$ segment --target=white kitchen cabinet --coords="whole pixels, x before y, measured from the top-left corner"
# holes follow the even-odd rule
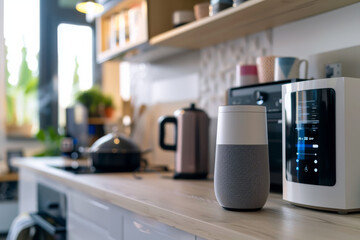
[[[67,222],[67,239],[70,240],[78,240],[82,239],[91,240],[99,240],[101,239],[108,240],[112,239],[108,231],[100,227],[93,223],[71,213],[69,213],[67,217],[68,217]],[[119,238],[117,239],[121,240],[123,239]]]
[[[45,178],[41,176],[36,174],[33,172],[26,169],[21,168],[19,176],[19,214],[24,213],[33,213],[38,211],[38,183],[53,189],[59,192],[67,194],[68,189],[65,185],[59,184],[51,179]]]
[[[16,200],[12,200],[10,201],[1,201],[0,204],[0,228],[0,233],[5,233],[9,230],[11,223],[11,222],[16,216],[18,212],[18,203]]]
[[[195,240],[195,236],[167,225],[139,215],[89,195],[70,190],[68,193],[68,221],[67,225],[68,231],[68,240],[84,239],[89,240],[95,239],[122,240]]]
[[[19,179],[19,213],[25,213],[36,212],[37,210],[37,184],[36,175],[26,169],[21,168],[20,170]]]
[[[90,222],[104,229],[109,229],[111,209],[111,206],[102,201],[90,197],[74,191],[70,191],[70,194],[68,194],[68,204],[69,212],[80,217],[85,219]],[[123,225],[120,221],[119,226]]]
[[[138,239],[145,240],[195,240],[195,236],[188,233],[169,226],[158,222],[154,220],[129,212],[124,219],[124,240],[140,240]]]
[[[68,194],[68,235],[69,239],[99,239],[98,236],[102,236],[102,239],[111,239],[122,240],[123,232],[123,218],[125,210],[121,208],[91,196],[77,192],[71,189]],[[88,236],[90,234],[85,230],[90,228],[93,233]],[[74,224],[79,227],[74,228]]]

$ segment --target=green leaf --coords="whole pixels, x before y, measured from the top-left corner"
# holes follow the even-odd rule
[[[47,131],[48,131],[49,140],[51,141],[55,141],[57,140],[59,135],[54,128],[55,127],[49,127]]]
[[[22,61],[20,67],[19,73],[19,77],[18,88],[23,89],[25,89],[29,81],[31,80],[32,76],[32,72],[29,68],[26,60],[27,54],[27,50],[24,46],[22,49]]]
[[[36,137],[39,141],[44,142],[46,141],[46,138],[45,131],[41,129],[42,130],[38,130],[40,131],[36,134]]]
[[[25,88],[25,93],[26,95],[37,92],[38,88],[39,78],[37,77],[32,77],[28,83],[27,84]]]

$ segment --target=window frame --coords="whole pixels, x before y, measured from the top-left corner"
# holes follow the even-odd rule
[[[40,0],[40,40],[39,63],[39,92],[38,96],[39,102],[39,111],[40,129],[45,129],[51,126],[58,128],[58,58],[57,27],[62,23],[81,25],[91,27],[93,31],[93,77],[94,84],[99,84],[100,82],[101,71],[100,66],[96,62],[96,39],[95,22],[87,22],[85,14],[76,11],[75,8],[61,8],[58,4],[58,0]],[[51,96],[50,101],[43,103],[40,101],[48,99],[48,96]]]

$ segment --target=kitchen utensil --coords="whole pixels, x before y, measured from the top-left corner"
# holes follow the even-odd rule
[[[140,167],[141,157],[142,153],[139,147],[133,142],[128,138],[121,134],[114,132],[106,135],[100,138],[92,145],[90,149],[90,153],[92,161],[92,165],[97,169],[113,171],[115,170],[124,172],[133,171]]]
[[[275,56],[264,56],[262,57],[258,57],[256,60],[257,69],[258,71],[259,83],[263,83],[270,82],[274,81],[274,72]]]
[[[333,78],[315,80],[286,84],[282,86],[283,109],[282,113],[283,141],[283,199],[300,206],[340,212],[360,211],[360,175],[359,146],[360,130],[359,126],[360,116],[358,109],[360,98],[359,92],[360,86],[360,79],[350,78]]]
[[[209,118],[205,112],[195,107],[195,104],[191,104],[189,108],[185,108],[175,111],[174,116],[162,116],[159,120],[160,133],[159,142],[161,149],[175,151],[175,173],[174,178],[206,178],[208,173],[208,155],[209,133]],[[164,140],[166,132],[165,131],[165,124],[170,123],[175,125],[175,143],[172,145],[166,144]]]
[[[258,83],[257,66],[255,65],[242,65],[238,64],[236,67],[236,81],[238,86],[252,85]]]
[[[267,130],[266,113],[266,108],[262,106],[240,105],[232,106],[220,106],[219,108],[216,147],[214,186],[216,198],[220,205],[227,210],[254,210],[261,209],[264,205],[268,197],[270,185]]]
[[[307,78],[308,72],[308,61],[306,60],[299,60],[298,58],[294,57],[278,57],[276,58],[275,59],[275,66],[274,79],[275,81],[291,79],[300,77],[300,72],[299,74],[301,64],[304,63],[305,67],[304,72],[304,78]]]

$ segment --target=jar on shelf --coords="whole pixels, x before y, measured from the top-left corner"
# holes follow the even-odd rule
[[[225,9],[229,8],[233,6],[233,0],[211,0],[209,10],[209,15],[212,16]]]
[[[236,7],[243,3],[247,1],[248,0],[233,0],[233,7]]]

